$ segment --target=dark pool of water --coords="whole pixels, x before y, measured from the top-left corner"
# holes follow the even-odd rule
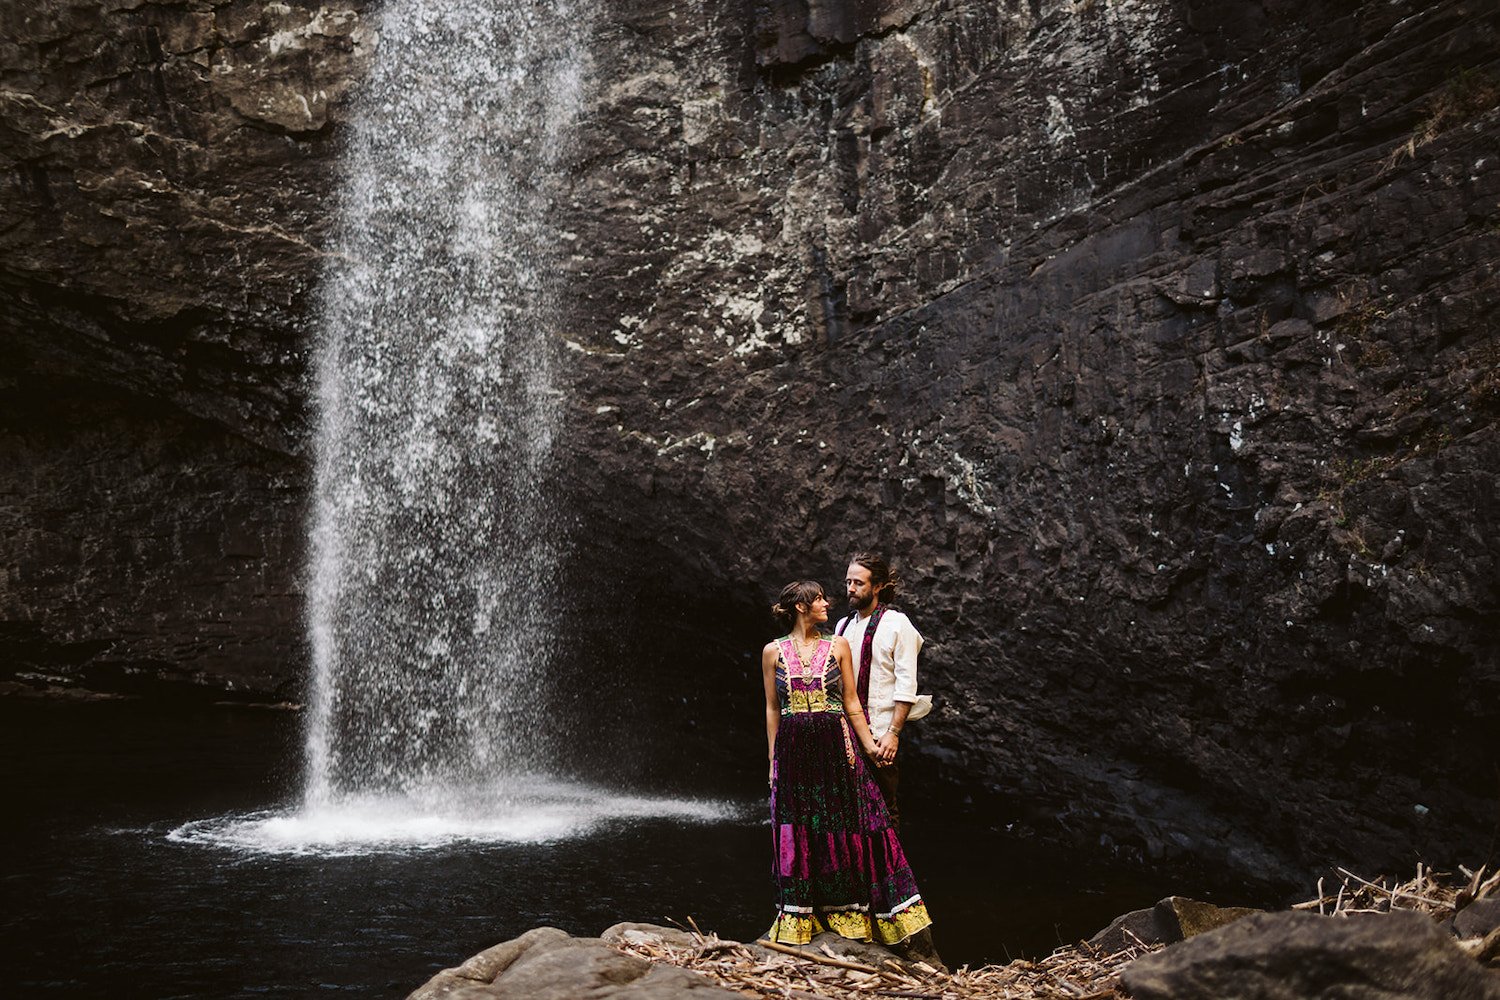
[[[535,926],[551,925],[589,936],[620,920],[687,921],[734,939],[751,939],[770,922],[769,842],[759,803],[747,802],[741,818],[705,823],[644,819],[610,821],[585,836],[547,843],[465,844],[341,856],[268,854],[176,842],[168,835],[184,823],[295,804],[300,719],[288,713],[230,707],[156,707],[142,703],[62,704],[0,698],[0,764],[10,819],[0,834],[0,974],[6,996],[60,998],[403,997],[438,970]],[[1172,889],[1146,876],[1086,865],[972,820],[955,822],[934,806],[909,817],[902,835],[935,921],[935,940],[950,965],[1001,962],[1089,935],[1119,912],[1150,904]]]

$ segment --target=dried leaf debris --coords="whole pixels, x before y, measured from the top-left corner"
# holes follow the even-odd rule
[[[1295,910],[1316,910],[1322,914],[1339,915],[1360,912],[1414,911],[1424,913],[1439,921],[1445,920],[1473,902],[1491,895],[1500,883],[1500,872],[1488,874],[1483,866],[1477,872],[1459,867],[1460,879],[1418,862],[1414,879],[1399,883],[1385,876],[1367,880],[1343,868],[1336,869],[1341,881],[1335,888],[1327,878],[1319,880],[1317,898],[1292,905]]]
[[[1476,872],[1460,866],[1457,875],[1438,872],[1419,862],[1414,879],[1398,883],[1385,877],[1367,880],[1342,868],[1336,869],[1341,881],[1336,890],[1324,878],[1319,881],[1319,895],[1315,899],[1293,905],[1293,909],[1316,910],[1321,913],[1333,915],[1367,912],[1392,912],[1407,911],[1423,913],[1438,922],[1453,917],[1472,903],[1495,896],[1500,884],[1500,872],[1489,873],[1483,865]],[[1493,967],[1500,963],[1500,926],[1487,929],[1481,925],[1477,936],[1469,937],[1459,934],[1458,945],[1477,960]]]
[[[864,997],[915,1000],[1127,1000],[1119,985],[1121,971],[1138,956],[1161,949],[1163,945],[1144,942],[1112,954],[1099,953],[1086,942],[1065,946],[1037,961],[1020,959],[1003,966],[963,967],[949,973],[922,962],[887,959],[879,966],[837,955],[824,944],[819,952],[760,941],[749,945],[704,933],[694,923],[690,933],[669,942],[660,936],[636,934],[614,945],[629,954],[699,972],[728,990],[747,996],[817,1000]],[[1337,882],[1320,879],[1317,897],[1292,907],[1335,916],[1360,912],[1414,911],[1424,913],[1441,922],[1477,900],[1491,896],[1500,885],[1500,874],[1459,868],[1459,875],[1441,873],[1419,863],[1414,879],[1402,882],[1383,876],[1369,881],[1340,867]],[[1458,943],[1481,961],[1500,959],[1499,929],[1481,938]]]
[[[1136,957],[1158,946],[1140,946],[1112,955],[1095,954],[1086,943],[1060,948],[1041,961],[1016,960],[1007,965],[942,971],[922,962],[887,960],[879,966],[835,956],[825,945],[824,954],[760,942],[747,945],[700,932],[694,927],[691,947],[677,947],[658,938],[637,935],[615,947],[640,957],[689,969],[716,981],[723,988],[751,997],[780,997],[808,1000],[863,997],[917,1000],[1113,1000],[1125,996],[1118,990],[1118,972]]]

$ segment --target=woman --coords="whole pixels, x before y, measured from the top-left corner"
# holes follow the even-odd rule
[[[870,754],[875,746],[856,693],[850,647],[841,636],[824,636],[817,626],[827,620],[828,601],[821,586],[810,580],[787,584],[772,612],[790,633],[764,646],[762,658],[779,912],[767,938],[780,943],[803,944],[825,928],[850,938],[893,945],[932,924],[879,791],[853,741]]]

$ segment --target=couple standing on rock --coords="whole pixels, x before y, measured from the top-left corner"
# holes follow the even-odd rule
[[[928,929],[931,922],[898,838],[897,759],[900,735],[916,704],[916,662],[923,638],[904,614],[886,606],[898,583],[883,559],[867,552],[853,556],[844,581],[852,612],[839,622],[834,635],[824,635],[818,626],[828,620],[829,602],[820,583],[803,579],[786,585],[771,612],[789,633],[767,644],[762,652],[778,914],[766,937],[773,942],[803,945],[824,929],[854,939],[890,945],[906,942],[933,956]]]

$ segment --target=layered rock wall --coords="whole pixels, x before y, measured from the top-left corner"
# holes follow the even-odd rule
[[[773,591],[792,575],[836,582],[852,548],[883,548],[905,571],[906,605],[928,636],[923,679],[941,706],[908,750],[966,791],[1011,794],[1085,840],[1154,859],[1186,856],[1291,877],[1316,860],[1482,854],[1495,818],[1496,575],[1500,159],[1495,156],[1499,15],[1486,5],[1131,2],[658,3],[602,3],[579,36],[593,56],[592,93],[556,216],[571,312],[556,335],[572,387],[563,500],[578,525],[564,643],[607,670],[651,727],[745,716],[730,742],[681,730],[701,754],[756,759],[755,679],[737,655],[673,656],[686,621],[712,650],[751,644]],[[378,9],[246,3],[96,7],[7,3],[0,75],[6,196],[0,211],[0,337],[9,356],[4,577],[0,603],[15,659],[79,672],[100,656],[271,687],[298,676],[300,522],[307,485],[302,378],[345,96],[378,44]],[[228,634],[234,657],[204,659],[203,622]],[[604,750],[627,756],[634,726],[600,732]],[[130,517],[117,483],[162,500]],[[143,453],[157,458],[163,493],[138,468]],[[175,532],[201,540],[183,549],[150,542]]]
[[[928,634],[924,674],[941,705],[921,744],[959,783],[1052,802],[1081,836],[1160,859],[1186,852],[1236,870],[1290,873],[1301,859],[1483,850],[1494,816],[1496,354],[1496,16],[1472,6],[1082,3],[999,6],[912,4],[849,15],[789,5],[637,20],[604,43],[644,70],[603,81],[587,162],[564,214],[579,240],[570,268],[582,296],[575,337],[581,488],[629,518],[606,522],[605,561],[632,534],[661,539],[682,580],[715,579],[749,622],[783,579],[810,574],[834,584],[851,549],[883,548],[904,566],[910,608]]]
[[[252,3],[26,3],[7,3],[0,15],[0,147],[5,190],[0,216],[0,404],[6,415],[0,434],[0,539],[0,654],[31,683],[70,682],[138,691],[182,680],[263,695],[296,696],[303,660],[300,588],[303,508],[309,468],[302,454],[308,322],[336,168],[331,111],[359,80],[376,38],[356,3],[318,7]]]

